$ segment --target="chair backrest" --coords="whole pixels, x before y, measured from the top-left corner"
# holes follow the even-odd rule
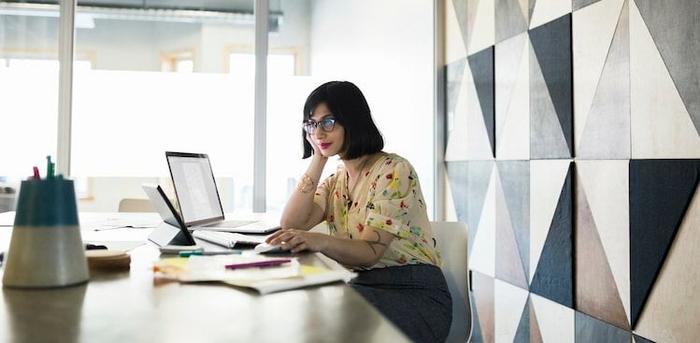
[[[119,201],[118,212],[155,212],[154,207],[148,199],[138,199],[126,198]]]
[[[468,274],[468,232],[466,224],[459,222],[431,222],[432,230],[443,260],[443,264],[442,269],[446,279],[452,297],[453,309],[452,323],[447,342],[465,342],[470,338],[472,327],[471,307],[468,292],[469,285]]]

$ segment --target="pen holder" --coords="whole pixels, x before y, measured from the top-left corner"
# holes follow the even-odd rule
[[[43,288],[67,286],[86,282],[89,277],[86,259],[80,233],[73,181],[60,178],[23,181],[21,187],[17,205],[17,210],[9,250],[6,256],[6,263],[3,280],[3,286],[10,287]]]

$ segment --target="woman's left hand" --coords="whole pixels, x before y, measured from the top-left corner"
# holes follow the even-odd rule
[[[324,234],[292,229],[281,229],[266,239],[266,243],[273,245],[281,245],[284,250],[291,250],[292,254],[306,250],[314,252],[320,252],[326,247],[330,236]]]

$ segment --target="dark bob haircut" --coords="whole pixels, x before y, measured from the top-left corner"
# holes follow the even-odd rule
[[[358,87],[351,82],[343,81],[331,81],[323,84],[310,93],[305,103],[303,111],[303,122],[309,120],[313,112],[319,104],[324,102],[337,121],[345,130],[342,152],[342,159],[351,160],[366,155],[381,151],[385,145],[381,134],[372,119],[369,106],[364,96]],[[308,158],[314,153],[313,148],[306,139],[306,133],[302,128],[302,138],[304,150],[303,158]]]

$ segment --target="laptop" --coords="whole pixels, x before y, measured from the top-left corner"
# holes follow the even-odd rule
[[[231,249],[238,245],[256,246],[264,242],[267,237],[258,235],[252,236],[236,233],[220,232],[201,230],[190,233],[185,224],[160,186],[156,185],[144,184],[142,187],[156,210],[167,225],[156,228],[153,233],[147,238],[158,246],[175,245],[180,245],[193,246],[197,245],[196,238]]]
[[[215,180],[209,159],[206,154],[175,152],[166,152],[166,156],[182,218],[186,226],[193,230],[204,230],[243,233],[266,234],[278,230],[280,226],[264,221],[240,221],[234,220],[226,221]]]

